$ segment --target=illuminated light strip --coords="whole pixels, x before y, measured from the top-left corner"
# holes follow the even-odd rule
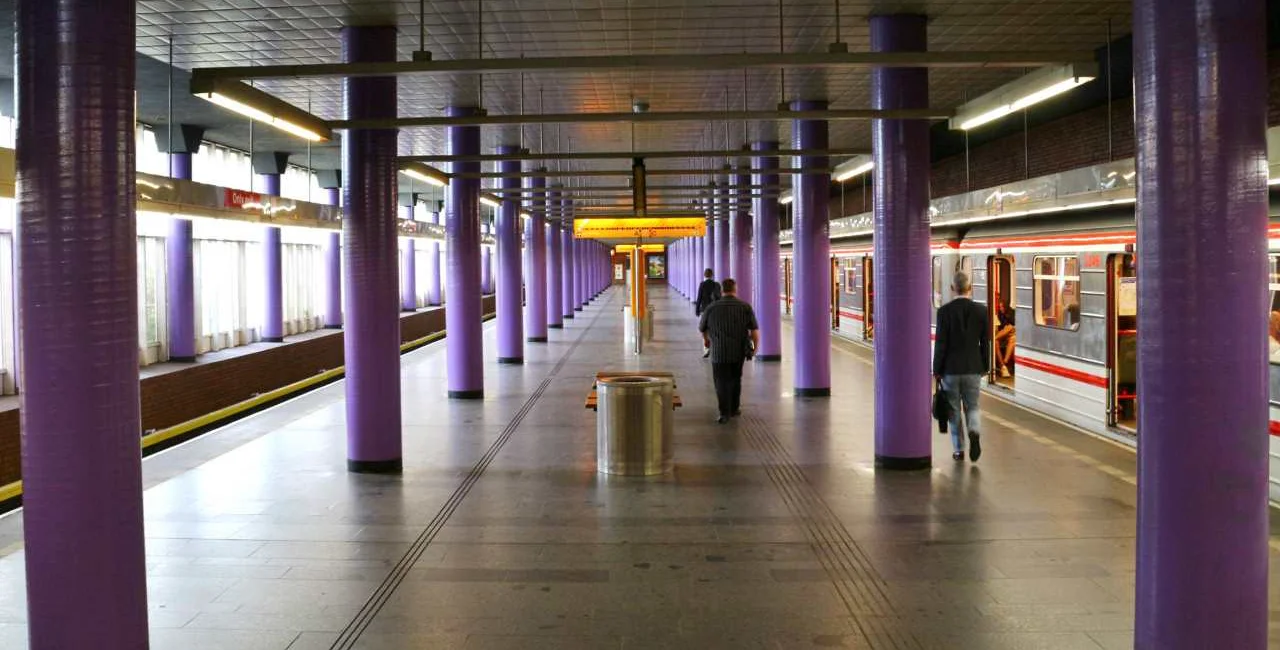
[[[449,183],[447,177],[434,175],[430,173],[422,171],[414,167],[406,167],[399,170],[401,174],[403,174],[413,179],[422,181],[437,187],[446,187]]]
[[[291,134],[313,142],[326,141],[328,137],[283,118],[272,115],[260,109],[217,92],[196,94],[198,96],[214,104],[264,123]]]
[[[1079,244],[1083,245],[1098,244],[1131,244],[1136,243],[1136,232],[1123,233],[1107,235],[1065,235],[1056,237],[1051,235],[1042,237],[1017,239],[990,239],[968,240],[961,243],[959,249],[966,250],[980,248],[1030,247],[1042,247],[1054,245]]]
[[[274,401],[279,400],[323,382],[342,377],[346,373],[344,365],[317,374],[226,407],[221,408],[204,415],[152,433],[141,437],[141,449],[146,450],[172,439]],[[401,344],[399,349],[402,354],[416,349],[445,337],[446,332],[442,330]],[[0,487],[0,503],[22,495],[22,482],[18,481]],[[492,320],[496,315],[493,311],[482,316],[482,321]]]

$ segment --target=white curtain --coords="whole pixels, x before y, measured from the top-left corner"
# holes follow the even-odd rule
[[[197,353],[203,353],[251,343],[257,340],[257,328],[261,320],[261,308],[253,308],[248,286],[250,247],[249,242],[224,240],[198,239],[194,243],[194,258],[196,309],[198,316],[196,323]]]
[[[285,334],[290,335],[311,331],[321,327],[324,289],[323,250],[321,246],[309,244],[282,244],[283,305]]]
[[[139,313],[138,325],[139,343],[139,361],[142,366],[168,360],[167,294],[166,275],[165,240],[159,237],[137,237],[137,282]]]

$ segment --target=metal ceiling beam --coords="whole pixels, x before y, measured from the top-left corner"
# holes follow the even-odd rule
[[[1053,64],[1095,60],[1092,51],[1050,50],[1046,51],[899,52],[751,53],[709,54],[697,53],[650,55],[610,55],[598,56],[471,59],[291,65],[239,66],[192,69],[192,80],[229,79],[239,80],[281,78],[343,78],[367,76],[392,76],[416,74],[542,72],[584,72],[618,70],[667,70],[671,71],[728,70],[750,68],[879,67],[974,68],[1027,68]]]
[[[632,170],[591,170],[557,171],[530,170],[519,172],[488,172],[451,174],[449,178],[472,179],[519,178],[537,177],[546,178],[601,177],[632,177]],[[832,168],[783,168],[765,169],[743,168],[721,168],[717,169],[667,169],[647,170],[647,176],[711,176],[762,173],[791,174],[831,174]]]
[[[536,196],[551,192],[557,192],[562,196],[576,194],[589,194],[602,192],[625,193],[629,196],[632,188],[628,185],[606,185],[592,186],[585,186],[542,188],[513,188],[509,189],[495,188],[485,188],[483,192],[497,196],[510,195],[523,195]],[[650,185],[647,189],[651,192],[682,192],[708,194],[713,188],[706,185]],[[739,189],[766,190],[779,190],[790,189],[785,186],[757,185],[730,186]]]
[[[548,114],[403,117],[392,119],[335,120],[326,123],[332,130],[357,129],[387,129],[421,127],[481,126],[543,124],[596,123],[642,123],[692,121],[744,121],[792,120],[799,119],[835,121],[854,120],[895,119],[943,120],[952,117],[954,111],[947,109],[833,109],[808,111],[775,110],[685,111],[636,113],[626,112],[598,113],[556,113]],[[737,155],[748,155],[745,151]]]
[[[870,150],[857,148],[830,148],[830,149],[752,151],[744,150],[664,151],[561,152],[469,155],[420,155],[399,157],[400,161],[429,162],[490,162],[516,160],[546,161],[559,160],[631,160],[635,158],[652,159],[679,158],[722,158],[745,157],[838,156],[870,155]]]

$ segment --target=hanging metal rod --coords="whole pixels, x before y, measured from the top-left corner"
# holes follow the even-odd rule
[[[488,172],[451,174],[449,178],[472,179],[516,178],[599,177],[632,177],[632,170],[592,170],[558,171],[529,170],[518,172]],[[714,176],[759,173],[794,174],[831,174],[832,168],[789,168],[755,169],[738,168],[724,169],[665,169],[647,170],[646,174],[650,176]]]
[[[696,53],[651,55],[618,55],[563,57],[469,59],[290,65],[238,66],[192,69],[192,77],[242,80],[278,78],[345,78],[367,76],[390,76],[416,74],[540,72],[578,72],[616,70],[711,70],[755,68],[854,67],[999,68],[1021,68],[1093,60],[1093,51],[1051,50],[1049,51],[889,52],[741,53],[715,54]]]
[[[954,111],[947,109],[832,109],[807,111],[773,110],[747,111],[738,110],[724,111],[684,111],[639,113],[625,112],[603,113],[576,113],[508,115],[437,116],[407,117],[387,119],[339,120],[328,121],[326,125],[332,130],[353,129],[386,129],[420,127],[480,126],[559,123],[619,123],[737,120],[794,120],[798,119],[831,121],[889,119],[943,120],[952,118]],[[748,155],[744,150],[736,155]]]
[[[609,159],[630,160],[634,158],[654,159],[669,158],[706,158],[739,157],[840,156],[871,155],[870,149],[861,148],[831,148],[827,149],[751,151],[745,149],[739,150],[692,151],[636,151],[528,153],[509,154],[457,155],[419,155],[398,157],[400,161],[428,162],[489,162],[519,160],[602,160]]]

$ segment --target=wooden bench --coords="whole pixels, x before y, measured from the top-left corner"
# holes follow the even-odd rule
[[[673,373],[664,371],[603,371],[597,373],[585,401],[585,408],[594,411],[598,409],[598,394],[597,385],[600,380],[614,377],[631,376],[640,376],[667,379],[671,379],[673,388],[675,387],[675,378]],[[680,408],[684,405],[678,394],[673,392],[673,409]]]

